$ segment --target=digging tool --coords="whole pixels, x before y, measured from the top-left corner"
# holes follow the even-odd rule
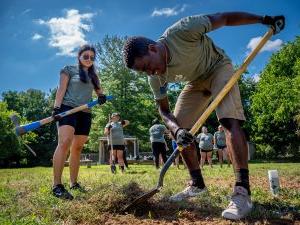
[[[15,128],[15,132],[17,136],[20,136],[26,133],[34,130],[40,127],[53,121],[54,121],[54,118],[51,116],[38,121],[37,121],[24,125],[20,126],[20,125]],[[99,103],[97,99],[86,104],[79,106],[67,111],[66,111],[56,115],[60,117],[66,117],[64,116],[70,115],[83,110],[86,109],[91,108]],[[106,96],[106,100],[113,100],[113,96]]]
[[[190,133],[194,136],[199,129],[204,123],[209,116],[217,107],[222,100],[231,89],[236,83],[240,77],[245,71],[247,67],[257,54],[270,38],[273,34],[273,30],[271,27],[265,34],[253,51],[249,54],[240,67],[233,75],[223,88],[210,104],[206,110],[196,122],[192,128],[191,127]],[[123,212],[127,211],[139,204],[145,201],[160,191],[163,186],[163,182],[164,176],[166,172],[169,168],[173,161],[182,149],[181,150],[179,146],[172,154],[167,161],[161,170],[157,186],[153,189],[137,198],[123,209]]]
[[[16,114],[12,114],[10,117],[11,120],[15,126],[15,127],[19,127],[20,126],[20,122],[19,118]],[[25,147],[36,157],[37,156],[34,150],[29,146],[18,136],[17,136],[18,138]]]

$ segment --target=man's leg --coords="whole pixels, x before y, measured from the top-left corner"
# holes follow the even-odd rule
[[[240,125],[241,121],[235,119],[225,118],[220,120],[221,124],[223,125],[225,129],[227,149],[232,158],[232,162],[236,177],[236,181],[235,186],[240,186],[244,187],[248,192],[250,196],[249,178],[248,163],[248,152],[246,138],[243,130]]]
[[[233,87],[218,106],[216,110],[217,116],[223,126],[224,126],[225,130],[228,152],[231,157],[236,176],[236,180],[233,193],[231,197],[231,200],[227,208],[222,213],[223,218],[234,219],[234,220],[243,218],[251,211],[252,207],[250,196],[249,179],[249,175],[247,159],[247,150],[246,139],[240,123],[245,120],[238,84],[235,84]],[[232,65],[228,64],[215,70],[211,85],[212,96],[216,97],[217,95],[232,76],[234,72]]]
[[[201,80],[197,80],[187,84],[182,91],[179,96],[176,103],[174,114],[180,127],[188,129],[188,130],[192,128],[195,123],[207,107],[210,101],[211,93],[207,89],[209,82],[205,82]],[[182,151],[181,154],[188,168],[192,181],[192,185],[203,189],[205,186],[199,165],[196,147],[194,143]],[[196,101],[199,104],[195,104]]]

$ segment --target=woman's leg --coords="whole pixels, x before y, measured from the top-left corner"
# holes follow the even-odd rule
[[[206,156],[206,152],[201,151],[200,154],[201,152],[201,158],[200,165],[203,170],[203,167],[205,163]]]
[[[124,172],[124,163],[123,154],[123,150],[116,150],[118,161],[118,163],[120,167],[122,172]]]
[[[128,170],[129,166],[128,168],[127,154],[127,151],[125,150],[123,152],[123,156],[124,164]]]
[[[227,158],[228,167],[230,167],[231,161],[231,157],[229,153],[227,148],[225,148],[223,149],[224,153],[222,154],[226,154]]]
[[[80,164],[80,157],[82,149],[88,138],[88,136],[84,135],[75,135],[73,139],[72,144],[70,150],[70,155],[69,159],[70,163],[70,185],[73,186],[77,181]]]
[[[74,133],[75,129],[71,126],[67,125],[63,125],[58,128],[58,144],[53,156],[53,173],[54,177],[53,180],[53,185],[55,186],[59,184],[62,184],[62,179],[61,181],[62,174],[64,167],[65,162],[74,136]]]
[[[222,168],[223,160],[223,150],[222,149],[218,149],[218,153],[220,165]]]
[[[158,170],[159,166],[159,150],[157,148],[156,142],[152,142],[151,144],[152,148],[152,152],[154,157],[155,165]]]
[[[212,151],[208,151],[210,152],[207,152],[207,160],[211,168],[213,167],[212,164]]]

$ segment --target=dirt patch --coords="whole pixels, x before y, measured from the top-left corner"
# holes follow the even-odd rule
[[[121,211],[127,204],[146,192],[135,182],[130,182],[129,184],[121,187],[110,187],[116,190],[101,197],[101,201],[99,203],[99,196],[96,198],[91,198],[88,202],[93,205],[98,205],[99,214],[94,218],[92,222],[83,222],[79,224],[105,224],[109,225],[116,224],[141,224],[145,225],[158,224],[168,225],[171,224],[175,225],[200,224],[241,224],[296,224],[299,220],[299,214],[295,211],[289,209],[285,207],[280,208],[279,210],[286,213],[278,215],[279,219],[268,219],[268,215],[261,217],[258,215],[254,215],[247,219],[233,222],[228,220],[225,220],[220,217],[222,209],[212,202],[216,199],[209,200],[209,196],[201,201],[200,199],[186,201],[179,203],[175,203],[169,202],[166,197],[160,199],[154,196],[141,204],[137,205],[129,211],[125,213]],[[274,216],[274,205],[261,205],[256,203],[257,210],[264,208],[265,212],[268,212]],[[102,207],[104,203],[107,207]],[[288,215],[289,211],[293,214]],[[112,197],[111,193],[115,193]]]

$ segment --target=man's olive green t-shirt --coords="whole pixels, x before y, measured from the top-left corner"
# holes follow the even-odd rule
[[[148,81],[154,94],[154,98],[157,100],[161,99],[167,96],[167,82],[190,82],[199,79],[204,80],[218,67],[232,62],[222,49],[218,48],[206,34],[213,29],[209,18],[204,15],[196,15],[183,18],[167,29],[158,41],[164,43],[168,47],[170,55],[170,60],[168,64],[166,73],[162,75],[155,75],[149,76]]]
[[[75,65],[76,66],[65,66],[61,71],[61,73],[63,73],[69,76],[69,80],[65,94],[63,98],[62,104],[73,107],[76,107],[87,103],[91,101],[92,99],[92,94],[94,87],[92,83],[91,78],[87,75],[86,74],[87,82],[85,83],[80,80],[79,71],[79,67]]]

